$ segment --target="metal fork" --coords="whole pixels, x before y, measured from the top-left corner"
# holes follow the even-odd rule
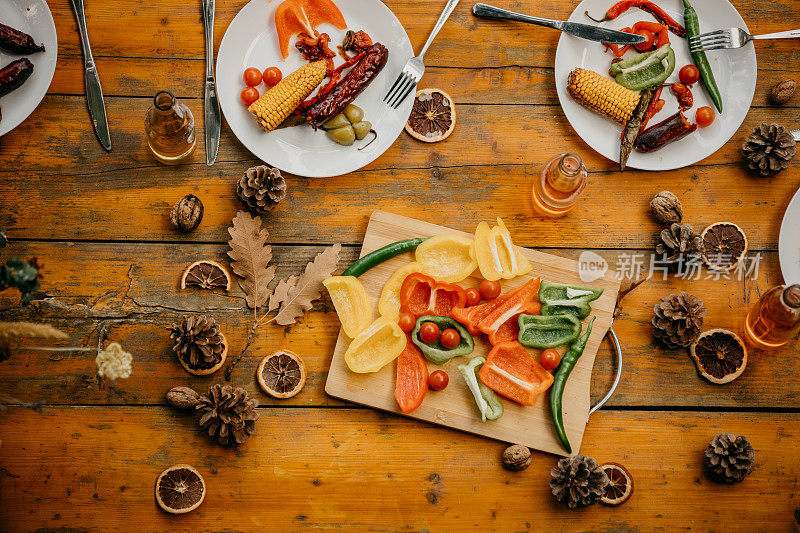
[[[761,35],[751,35],[745,31],[739,28],[726,29],[710,32],[694,36],[689,39],[690,50],[692,53],[702,51],[724,49],[734,49],[743,47],[752,40],[794,38],[800,38],[800,29]]]
[[[421,51],[417,56],[412,58],[408,61],[383,100],[395,109],[404,101],[416,86],[419,81],[424,74],[425,68],[423,61],[423,57],[437,35],[458,4],[460,0],[448,0],[443,11]]]

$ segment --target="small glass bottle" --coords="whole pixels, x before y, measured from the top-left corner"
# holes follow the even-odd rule
[[[533,205],[537,213],[545,216],[556,217],[565,215],[569,210],[573,208],[586,185],[588,172],[580,157],[572,152],[558,155],[549,160],[542,169],[541,174],[534,183],[532,191]]]
[[[765,293],[757,304],[750,309],[745,321],[745,335],[749,343],[757,348],[767,350],[777,349],[792,340],[800,330],[800,285],[795,284],[790,286],[776,286]]]
[[[173,94],[168,91],[159,91],[154,98],[152,107],[147,111],[145,125],[148,145],[155,158],[162,163],[169,165],[179,164],[192,157],[196,146],[194,119],[190,109],[184,104],[176,99]]]

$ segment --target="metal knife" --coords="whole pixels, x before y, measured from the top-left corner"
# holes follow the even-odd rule
[[[620,44],[627,45],[645,42],[645,37],[637,35],[587,24],[541,18],[513,12],[482,3],[476,3],[473,7],[473,16],[484,18],[510,20],[529,23],[556,29],[584,39],[613,44]]]
[[[84,57],[85,87],[87,102],[89,113],[95,133],[100,143],[105,150],[110,151],[112,147],[104,100],[101,86],[91,49],[85,19],[84,0],[70,0],[76,17]]]
[[[800,129],[796,130],[794,130],[790,132],[794,137],[795,140],[799,142],[800,142]]]
[[[213,53],[215,0],[203,0],[203,14],[205,38],[205,63],[204,114],[205,120],[204,124],[205,138],[206,162],[208,166],[213,166],[218,152],[221,124],[221,114],[214,74],[214,58]]]

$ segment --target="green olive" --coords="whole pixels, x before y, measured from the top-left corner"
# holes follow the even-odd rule
[[[333,130],[341,128],[350,125],[350,121],[348,119],[344,114],[340,113],[327,121],[323,124],[323,128],[327,130]]]
[[[372,128],[371,122],[365,121],[360,121],[353,124],[352,126],[354,130],[356,138],[360,140],[364,139]]]
[[[343,112],[346,117],[350,122],[354,124],[363,120],[364,114],[363,110],[359,107],[351,103],[345,108]]]
[[[327,130],[327,136],[337,143],[346,146],[352,145],[355,141],[355,135],[354,128],[348,124],[347,126],[332,130]]]

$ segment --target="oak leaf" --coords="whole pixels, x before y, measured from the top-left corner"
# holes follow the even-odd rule
[[[312,302],[321,296],[322,282],[329,277],[337,267],[339,253],[341,249],[341,244],[335,244],[317,255],[312,262],[309,262],[301,275],[288,278],[279,282],[269,300],[269,309],[281,308],[274,319],[278,325],[287,325],[295,323],[296,319],[301,316],[312,307]]]
[[[264,306],[270,296],[270,292],[267,287],[273,279],[275,274],[275,266],[268,266],[272,256],[271,246],[266,244],[269,234],[267,229],[261,227],[263,221],[258,217],[254,217],[243,211],[239,211],[233,220],[233,226],[227,229],[232,238],[228,243],[231,249],[227,253],[232,260],[231,267],[235,274],[240,277],[239,284],[244,293],[247,304],[250,308],[258,308]]]

